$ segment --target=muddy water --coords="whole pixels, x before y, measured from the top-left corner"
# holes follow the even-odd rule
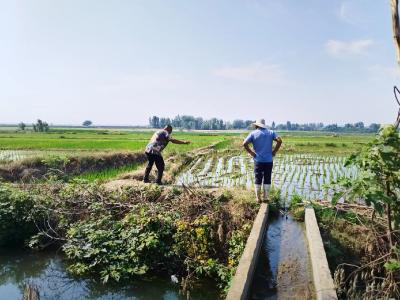
[[[66,270],[66,263],[62,257],[53,252],[47,253],[38,253],[15,251],[4,251],[0,249],[0,299],[9,300],[18,300],[22,299],[22,294],[25,284],[30,284],[36,286],[39,291],[41,300],[66,299],[70,300],[87,299],[100,299],[104,300],[115,299],[121,300],[130,299],[136,299],[151,300],[155,299],[174,300],[186,300],[186,296],[180,295],[178,285],[171,283],[168,278],[150,278],[146,280],[132,280],[132,282],[121,284],[108,284],[104,285],[89,278],[83,279],[79,279],[69,276]],[[205,288],[198,288],[192,291],[191,295],[191,299],[219,299],[216,288],[210,284]]]
[[[289,215],[279,215],[281,216],[271,218],[265,236],[260,256],[253,281],[252,291],[250,299],[314,299],[312,276],[305,234],[302,224],[297,222]]]

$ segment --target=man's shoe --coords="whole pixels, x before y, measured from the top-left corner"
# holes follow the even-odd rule
[[[146,183],[150,183],[149,179],[143,179],[143,182]]]

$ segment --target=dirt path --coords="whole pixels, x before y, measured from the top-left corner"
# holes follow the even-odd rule
[[[136,186],[138,185],[138,181],[130,179],[121,179],[117,180],[113,180],[108,182],[103,185],[106,189],[113,190],[117,190],[127,186]]]

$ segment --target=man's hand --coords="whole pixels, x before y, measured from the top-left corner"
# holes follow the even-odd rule
[[[249,144],[248,142],[244,142],[243,145],[243,146],[248,153],[254,158],[256,157],[256,153],[251,149],[250,150]]]
[[[183,141],[172,138],[171,138],[168,140],[172,143],[177,144],[190,144],[190,141]]]
[[[276,145],[272,152],[272,155],[275,156],[281,146],[282,142],[282,139],[279,137],[275,138],[274,141],[276,141]]]

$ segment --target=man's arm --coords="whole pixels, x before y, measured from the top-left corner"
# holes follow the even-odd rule
[[[249,147],[249,143],[248,141],[244,141],[243,144],[243,146],[248,153],[253,157],[257,156],[256,155],[256,153]]]
[[[274,140],[276,143],[275,147],[272,153],[273,155],[274,156],[275,156],[277,152],[278,152],[280,148],[282,143],[282,139],[280,137],[276,137]]]
[[[190,144],[190,141],[183,141],[172,138],[171,138],[168,140],[172,143],[177,144]]]

